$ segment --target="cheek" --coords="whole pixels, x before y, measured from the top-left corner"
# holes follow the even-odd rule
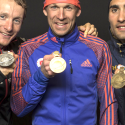
[[[13,30],[16,35],[19,31],[20,31],[21,27],[22,24],[18,25],[14,25]]]

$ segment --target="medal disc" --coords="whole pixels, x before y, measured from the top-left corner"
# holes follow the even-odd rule
[[[14,61],[14,57],[10,54],[0,54],[0,66],[6,67],[11,65]]]
[[[123,87],[125,84],[125,78],[124,74],[118,73],[114,75],[111,80],[111,84],[114,88],[118,89]]]
[[[64,59],[60,57],[57,57],[53,58],[50,62],[50,69],[55,73],[60,73],[64,71],[66,67],[66,63]]]

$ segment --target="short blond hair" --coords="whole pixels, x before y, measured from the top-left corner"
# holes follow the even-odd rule
[[[23,8],[24,8],[24,19],[26,17],[27,7],[26,0],[14,0],[15,2]]]

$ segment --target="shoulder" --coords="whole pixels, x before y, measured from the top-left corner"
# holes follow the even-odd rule
[[[48,38],[47,33],[44,34],[36,37],[35,37],[31,39],[29,39],[21,44],[20,48],[19,49],[19,53],[21,53],[25,54],[26,53],[30,55],[38,48],[39,48],[39,46],[43,45],[49,41]]]
[[[100,47],[98,48],[102,47],[100,48],[104,47],[108,48],[108,46],[107,42],[100,38],[95,36],[89,35],[88,34],[86,39],[84,36],[84,33],[80,32],[79,39],[79,41],[84,43],[85,44],[90,47],[94,47],[96,48]]]
[[[29,39],[26,41],[21,45],[22,47],[33,46],[37,44],[37,45],[45,43],[48,39],[47,34],[47,33],[40,35],[36,37]]]

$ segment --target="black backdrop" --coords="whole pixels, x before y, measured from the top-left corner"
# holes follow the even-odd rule
[[[81,25],[86,23],[87,22],[91,22],[89,23],[94,24],[97,29],[99,33],[99,35],[98,36],[106,41],[110,39],[108,28],[109,27],[108,18],[108,1],[110,0],[80,0],[82,9],[82,13],[81,13],[80,17],[77,18],[77,25]],[[27,15],[26,19],[25,19],[21,30],[18,35],[19,36],[24,37],[29,39],[42,34],[46,32],[47,32],[48,28],[47,18],[44,16],[43,11],[43,4],[44,0],[27,0],[28,9],[27,14]]]
[[[77,25],[82,25],[88,22],[89,22],[92,24],[94,24],[97,29],[99,33],[99,35],[98,36],[106,41],[110,39],[108,28],[109,27],[108,18],[108,6],[109,0],[80,0],[82,9],[82,13],[81,13],[80,17],[77,18]],[[26,19],[25,19],[21,30],[18,35],[19,36],[27,38],[27,39],[35,37],[44,33],[48,31],[48,27],[47,18],[44,16],[43,11],[43,4],[44,0],[26,0],[27,2],[28,8],[27,15]],[[14,121],[14,124],[12,125],[31,125],[31,114],[29,115],[28,115],[23,118],[18,118],[15,116],[13,117]],[[99,110],[98,112],[98,118],[99,116]]]

